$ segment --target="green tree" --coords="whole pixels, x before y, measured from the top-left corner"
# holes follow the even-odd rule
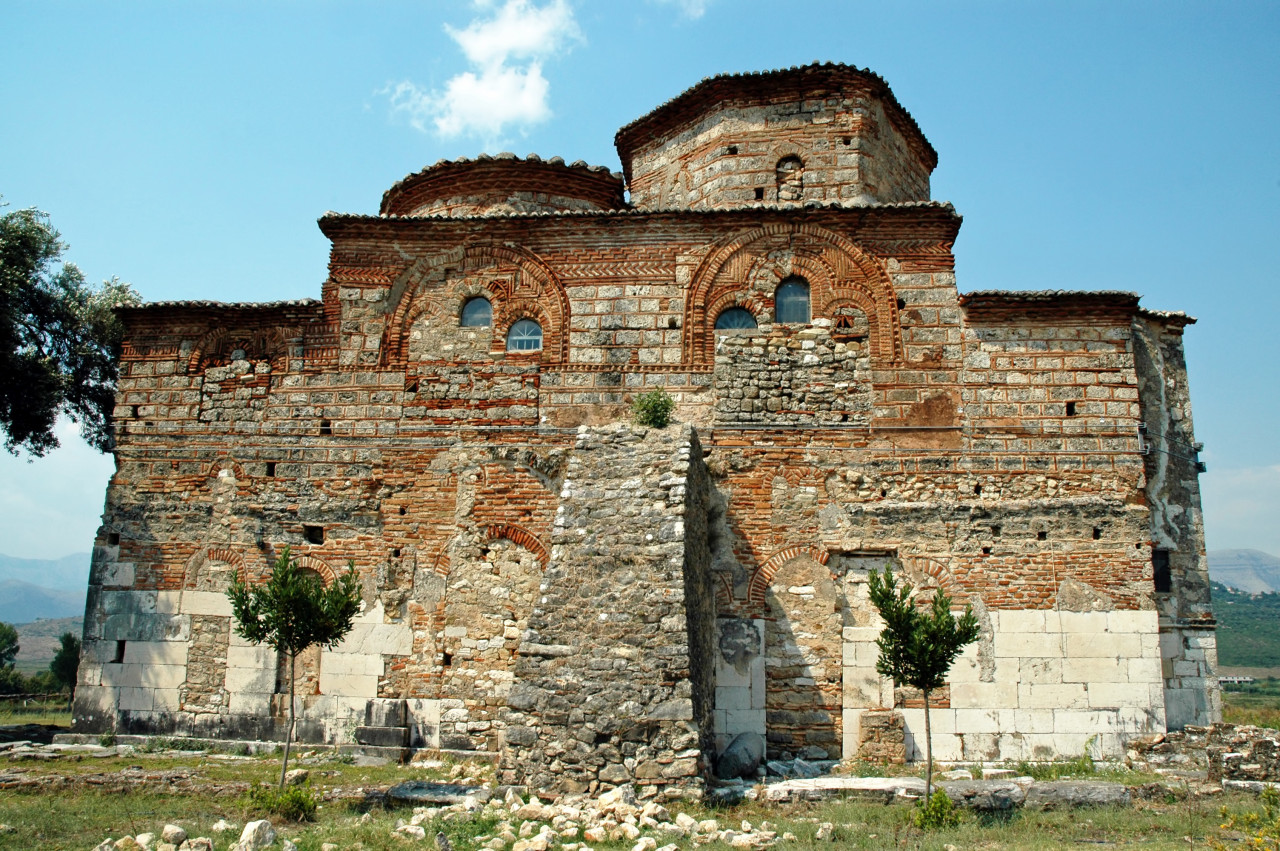
[[[0,426],[5,432],[5,449],[15,454],[21,448],[39,457],[59,445],[53,427],[60,412],[80,424],[83,436],[93,446],[105,452],[111,447],[110,415],[114,404],[117,361],[124,329],[114,311],[117,306],[137,303],[140,299],[130,286],[115,279],[91,287],[75,264],[58,262],[66,247],[44,213],[32,208],[0,213]]]
[[[236,622],[236,634],[255,644],[267,644],[279,653],[287,656],[289,663],[289,716],[280,781],[283,790],[296,719],[295,704],[295,670],[297,655],[315,645],[331,648],[338,644],[350,630],[360,605],[359,586],[353,563],[349,563],[348,571],[327,587],[315,573],[301,569],[286,546],[275,563],[270,579],[263,585],[251,588],[238,575],[227,592]]]
[[[74,691],[81,651],[81,640],[71,633],[67,632],[60,636],[60,647],[49,666],[49,671],[58,684],[69,691]]]
[[[913,597],[913,586],[904,580],[899,587],[887,564],[883,576],[872,570],[869,579],[870,598],[885,623],[877,641],[879,655],[876,667],[881,675],[891,677],[898,686],[906,685],[920,690],[924,699],[926,742],[926,800],[932,793],[932,760],[930,706],[930,693],[945,685],[947,673],[959,653],[979,636],[979,625],[968,604],[959,620],[950,613],[951,598],[940,589],[935,593],[929,610],[918,607]]]
[[[19,651],[19,638],[16,628],[11,624],[0,622],[0,667],[11,667]]]

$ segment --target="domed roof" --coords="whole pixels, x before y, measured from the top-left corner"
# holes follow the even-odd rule
[[[591,166],[582,161],[566,165],[560,156],[545,160],[534,153],[522,159],[505,151],[495,156],[482,154],[474,159],[443,160],[396,183],[383,196],[380,212],[384,216],[481,216],[491,214],[620,209],[625,207],[623,177],[602,166]]]

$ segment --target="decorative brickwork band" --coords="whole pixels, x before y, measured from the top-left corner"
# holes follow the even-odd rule
[[[822,227],[806,224],[773,224],[730,235],[704,259],[694,274],[685,308],[684,363],[704,364],[714,359],[714,325],[717,314],[730,306],[743,306],[761,318],[772,303],[772,291],[783,277],[794,274],[804,276],[811,286],[811,307],[814,318],[832,318],[839,307],[855,306],[866,314],[869,325],[872,358],[882,363],[899,363],[903,351],[896,296],[889,278],[879,264],[848,239]]]
[[[810,545],[799,545],[786,548],[775,553],[763,562],[752,574],[748,588],[747,601],[750,606],[763,606],[770,583],[780,568],[789,561],[801,556],[809,556],[822,565],[826,565],[831,554],[820,546]]]
[[[212,365],[227,365],[230,361],[230,355],[237,348],[243,348],[248,360],[269,361],[273,370],[286,369],[288,351],[285,334],[277,327],[260,328],[216,328],[208,332],[196,342],[186,362],[186,374],[195,374]]]

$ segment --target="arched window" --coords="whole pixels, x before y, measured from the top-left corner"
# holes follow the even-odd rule
[[[803,192],[803,161],[797,156],[791,155],[781,159],[776,165],[777,200],[781,202],[802,200]]]
[[[462,327],[490,327],[492,323],[492,306],[489,300],[483,297],[474,297],[467,300],[464,304],[461,312],[460,323]]]
[[[543,334],[541,326],[535,321],[531,319],[520,319],[511,326],[507,336],[507,351],[541,351]]]
[[[730,330],[753,329],[758,327],[755,317],[746,309],[739,307],[730,307],[718,315],[714,326],[715,330]]]
[[[791,323],[806,324],[810,322],[810,290],[808,282],[800,276],[792,276],[782,280],[775,293],[775,321],[782,323]]]

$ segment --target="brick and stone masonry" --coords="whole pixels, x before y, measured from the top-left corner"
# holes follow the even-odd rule
[[[285,545],[325,581],[354,564],[364,599],[354,632],[336,649],[309,653],[298,669],[302,739],[493,753],[505,781],[589,791],[633,781],[649,792],[695,792],[719,753],[739,733],[759,733],[771,759],[917,758],[923,722],[919,698],[875,673],[877,616],[867,600],[867,573],[891,564],[928,596],[940,588],[977,611],[983,634],[957,662],[934,716],[935,753],[943,759],[1034,759],[1066,754],[1120,755],[1131,738],[1215,722],[1221,713],[1183,338],[1190,316],[1146,310],[1132,292],[958,292],[952,250],[962,220],[951,206],[928,197],[937,153],[880,77],[849,66],[820,65],[706,80],[622,129],[616,139],[624,174],[577,162],[502,154],[434,164],[390,188],[377,215],[325,214],[319,225],[333,245],[320,299],[256,304],[161,302],[128,309],[116,416],[116,464],[93,557],[75,729],[252,738],[282,736],[288,675],[271,652],[236,637],[224,592],[234,574],[259,582]],[[661,431],[626,424],[630,400],[659,387],[677,399],[676,423]]]

